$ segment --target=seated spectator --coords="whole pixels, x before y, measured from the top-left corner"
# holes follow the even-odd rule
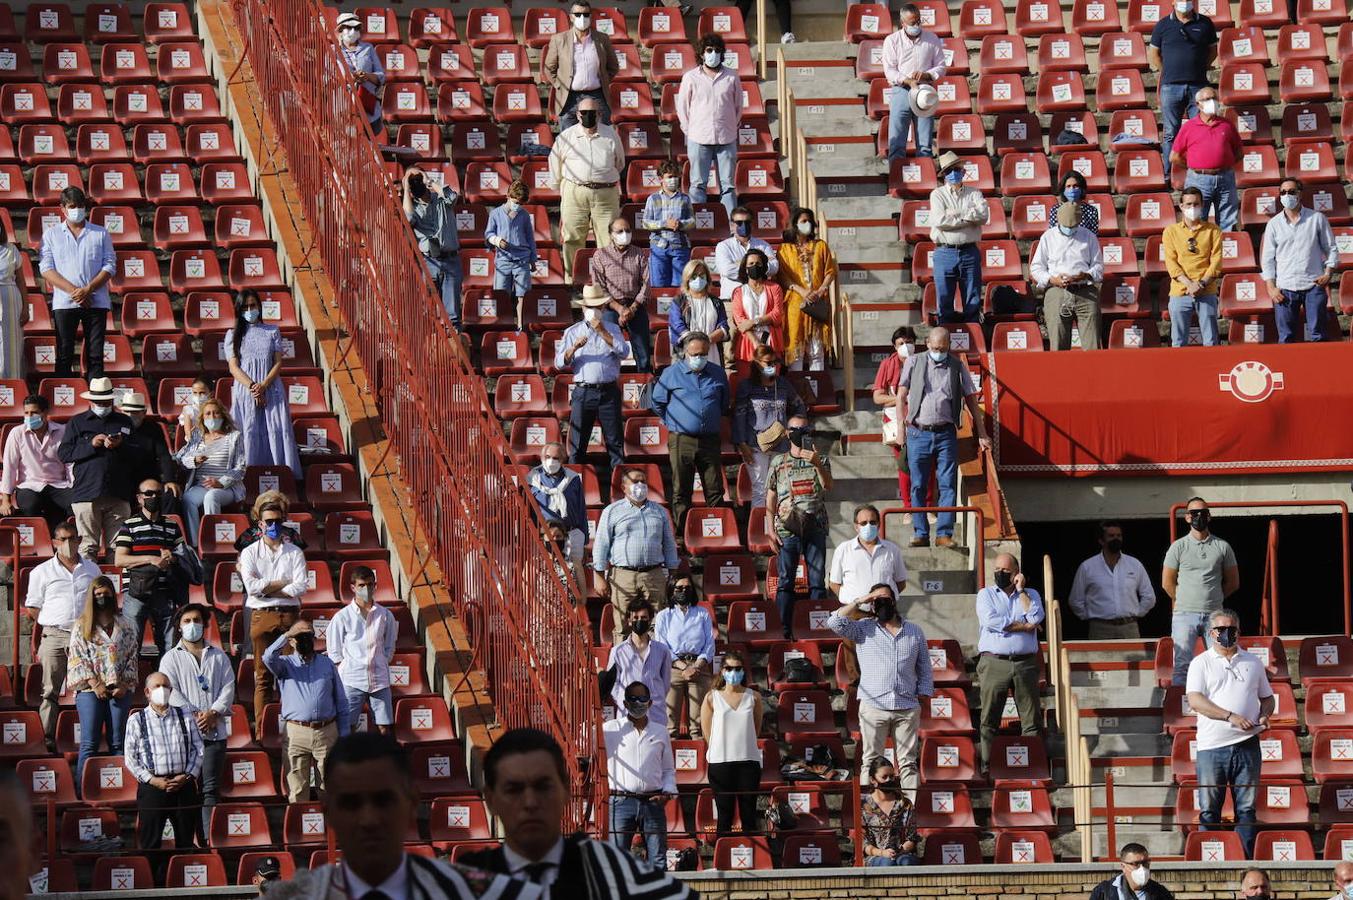
[[[783,376],[781,359],[777,351],[768,345],[762,345],[755,353],[750,374],[738,382],[731,427],[732,440],[747,467],[751,484],[749,504],[752,509],[764,508],[770,457],[788,450],[787,422],[794,415],[806,415],[807,409],[802,398],[789,380]],[[763,435],[768,445],[761,446]]]
[[[301,599],[308,588],[307,567],[303,551],[293,543],[284,540],[283,525],[285,514],[283,505],[274,501],[261,504],[258,521],[262,531],[261,539],[247,546],[241,553],[237,565],[246,596],[247,633],[253,646],[254,659],[261,660],[265,651],[297,621]],[[270,668],[255,666],[254,711],[261,711],[271,698],[274,685]]]
[[[795,414],[788,422],[789,448],[770,460],[765,502],[767,510],[766,529],[771,546],[776,551],[778,580],[776,597],[786,640],[792,640],[791,626],[795,599],[795,583],[798,564],[802,557],[807,569],[810,600],[826,599],[825,573],[828,526],[825,498],[832,485],[831,460],[810,445],[808,417]]]
[[[312,783],[317,787],[321,800],[324,795],[325,760],[338,739],[350,732],[350,708],[336,667],[329,657],[316,652],[314,629],[307,620],[297,620],[270,644],[261,657],[262,665],[279,681],[281,693],[281,717],[284,724],[284,740],[289,802],[294,803],[308,802]]]
[[[645,251],[633,245],[633,233],[629,218],[619,216],[610,223],[610,247],[598,249],[591,260],[589,269],[594,289],[600,291],[609,299],[601,314],[604,321],[625,328],[637,373],[652,373],[652,335],[647,307],[649,292],[649,268]]]
[[[1196,186],[1183,188],[1179,202],[1184,219],[1166,227],[1163,234],[1163,249],[1165,265],[1171,279],[1169,306],[1172,346],[1181,347],[1189,345],[1192,322],[1197,317],[1202,346],[1215,346],[1219,344],[1218,317],[1218,289],[1222,266],[1223,231],[1217,224],[1205,220],[1203,194]]]
[[[614,844],[625,852],[630,851],[636,835],[641,833],[646,849],[645,866],[661,871],[666,869],[667,818],[665,809],[668,798],[677,796],[674,759],[670,738],[662,725],[650,716],[654,698],[644,681],[635,681],[624,687],[623,714],[605,723],[603,727],[609,785],[611,790],[610,827]]]
[[[60,459],[58,452],[67,425],[49,420],[49,400],[38,393],[26,397],[23,403],[24,420],[22,425],[14,427],[6,438],[3,453],[3,464],[0,468],[0,516],[43,517],[51,529],[71,516],[72,467]]]
[[[134,425],[128,416],[113,410],[114,393],[110,378],[92,378],[89,389],[81,394],[82,398],[90,401],[90,409],[68,419],[57,451],[59,460],[72,466],[72,485],[69,497],[81,539],[80,552],[85,558],[97,561],[102,547],[111,547],[124,519],[130,514],[130,503],[137,482],[131,477],[134,450],[127,441]]]
[[[830,292],[837,275],[837,260],[825,241],[819,237],[815,214],[809,208],[795,209],[791,227],[784,233],[783,242],[778,250],[779,281],[785,291],[785,361],[792,371],[825,370],[827,350],[831,343],[831,323]],[[826,305],[814,301],[827,301]]]
[[[1113,878],[1102,881],[1091,892],[1089,900],[1118,900],[1128,892],[1142,900],[1174,900],[1173,895],[1162,885],[1151,878],[1150,859],[1148,849],[1140,843],[1131,842],[1121,847],[1119,871]]]
[[[696,472],[700,475],[706,506],[719,506],[724,498],[720,429],[730,396],[727,376],[722,367],[706,365],[712,353],[712,342],[701,331],[688,331],[684,337],[683,359],[664,369],[652,393],[652,408],[662,419],[667,428],[673,487],[672,506],[678,536],[684,535],[685,519],[690,506]]]
[[[865,863],[867,867],[911,866],[919,864],[921,839],[916,827],[915,810],[896,774],[895,766],[884,756],[875,756],[868,765],[868,780],[873,789],[861,798],[861,815],[863,830]]]
[[[282,492],[275,490],[261,492],[247,512],[251,525],[238,535],[233,545],[236,551],[242,551],[247,547],[261,539],[263,532],[261,521],[264,507],[276,506],[283,514],[283,522],[280,528],[281,540],[286,543],[291,544],[303,551],[307,549],[307,544],[301,534],[299,527],[286,523],[285,518],[289,511],[290,501]]]
[[[1074,319],[1079,325],[1080,347],[1086,350],[1099,349],[1101,345],[1100,285],[1103,279],[1103,256],[1097,236],[1080,225],[1079,205],[1068,202],[1059,208],[1056,227],[1041,234],[1029,268],[1031,277],[1037,286],[1044,289],[1044,311],[1050,350],[1069,350],[1071,345],[1071,324]]]
[[[141,636],[134,623],[119,612],[116,588],[109,577],[101,575],[91,580],[88,597],[71,632],[66,684],[74,692],[80,728],[80,743],[75,776],[77,785],[81,783],[84,764],[106,742],[112,755],[122,755],[126,719],[137,684]]]
[[[60,192],[60,206],[64,219],[60,225],[43,230],[38,273],[52,291],[52,317],[57,336],[54,375],[59,378],[74,377],[76,331],[83,328],[84,338],[85,379],[96,380],[104,376],[104,344],[107,316],[111,306],[109,283],[117,273],[117,261],[112,239],[105,228],[87,221],[90,200],[80,187],[71,185]]]
[[[178,472],[173,454],[169,448],[165,432],[158,421],[148,418],[146,398],[138,392],[129,392],[122,395],[117,408],[132,420],[133,430],[128,439],[134,461],[132,476],[137,483],[147,479],[158,480],[164,489],[164,511],[169,514],[176,513],[181,490],[177,482]]]
[[[667,645],[675,657],[671,674],[670,687],[665,698],[669,733],[677,737],[681,701],[687,700],[688,726],[691,737],[698,740],[701,736],[701,707],[709,688],[715,650],[714,626],[709,611],[699,605],[699,599],[689,571],[681,570],[674,575],[669,590],[670,606],[658,612],[654,627],[656,639]]]
[[[176,422],[176,426],[178,431],[176,445],[181,447],[200,439],[202,431],[200,409],[206,401],[213,398],[213,387],[205,378],[199,377],[192,382],[187,401],[182,408]]]
[[[16,278],[24,257],[23,252],[16,243],[0,240],[0,324],[0,371],[0,379],[23,379],[23,326],[28,322],[28,304]]]
[[[602,310],[611,302],[605,292],[591,284],[582,289],[583,319],[565,330],[556,345],[555,364],[559,369],[571,371],[574,377],[570,400],[569,435],[569,463],[585,464],[590,436],[594,423],[600,424],[611,470],[624,464],[622,401],[618,380],[622,361],[627,355],[629,347],[619,326],[603,319]]]
[[[563,528],[567,543],[562,551],[571,564],[575,577],[581,585],[584,550],[587,542],[588,528],[582,478],[575,472],[565,469],[563,465],[565,454],[563,446],[557,442],[550,442],[542,448],[540,465],[532,469],[527,476],[527,484],[547,524],[559,525]]]
[[[708,339],[710,361],[716,366],[723,367],[720,345],[728,339],[730,333],[726,310],[723,303],[710,293],[710,271],[702,259],[692,259],[686,264],[681,277],[681,291],[672,301],[668,314],[670,343],[673,348],[681,348],[687,334],[701,331]]]
[[[122,584],[126,598],[123,613],[135,623],[138,635],[142,634],[146,622],[150,621],[157,650],[161,658],[173,641],[173,613],[187,600],[187,582],[181,577],[174,556],[184,542],[184,537],[177,522],[163,514],[164,492],[161,483],[149,478],[139,485],[137,514],[127,517],[115,541],[115,564],[122,568]]]
[[[648,197],[640,220],[644,229],[650,233],[649,248],[649,285],[656,288],[679,287],[684,269],[691,257],[691,244],[687,233],[695,224],[694,211],[690,196],[680,189],[680,169],[673,160],[664,160],[657,170],[661,180],[661,188]]]
[[[523,207],[530,195],[525,183],[518,179],[509,184],[506,201],[490,213],[485,234],[486,243],[495,249],[494,264],[494,290],[509,292],[516,302],[518,318],[522,299],[532,286],[532,270],[539,258],[536,245],[534,219]]]
[[[737,361],[740,374],[746,375],[751,362],[760,348],[767,347],[780,354],[784,351],[784,324],[785,310],[783,290],[779,284],[769,280],[769,255],[760,249],[752,248],[745,253],[737,275],[739,285],[733,293],[731,310],[735,333],[733,358]]]
[[[188,540],[191,546],[197,547],[201,516],[222,513],[226,507],[241,502],[245,497],[244,479],[246,467],[242,433],[234,428],[224,405],[213,398],[201,406],[201,428],[195,441],[184,446],[176,457],[189,473],[182,505]]]
[[[701,730],[707,743],[706,756],[708,779],[714,794],[718,837],[732,835],[735,810],[744,834],[758,833],[757,795],[763,771],[763,759],[758,739],[763,720],[764,702],[758,690],[751,685],[743,651],[731,648],[724,655],[719,675],[701,707]]]
[[[290,467],[297,480],[302,478],[299,453],[293,432],[288,398],[281,377],[283,361],[282,339],[278,327],[261,323],[262,303],[256,291],[246,290],[239,296],[235,326],[226,333],[224,341],[229,367],[234,380],[230,416],[242,433],[247,465]]]
[[[883,421],[882,434],[884,443],[890,446],[898,464],[898,495],[905,505],[909,505],[911,498],[911,480],[907,454],[901,444],[901,434],[895,409],[902,368],[907,360],[916,353],[916,334],[910,326],[900,326],[893,331],[891,343],[896,353],[888,355],[881,361],[873,383],[873,400],[880,407]]]
[[[1239,134],[1234,124],[1222,115],[1217,90],[1210,86],[1205,86],[1196,92],[1198,115],[1182,124],[1168,154],[1172,166],[1186,165],[1188,172],[1184,185],[1197,189],[1202,199],[1201,218],[1206,221],[1215,209],[1215,222],[1223,232],[1234,231],[1238,220],[1239,205],[1234,166],[1240,161],[1242,146]]]
[[[736,203],[736,162],[738,146],[738,130],[742,106],[742,88],[736,70],[724,66],[726,46],[721,35],[710,33],[700,38],[698,46],[700,64],[683,74],[677,96],[676,110],[682,133],[686,138],[686,149],[689,160],[690,196],[694,203],[706,203],[711,166],[716,166],[721,201],[731,215]]]
[[[437,193],[429,187],[425,173],[416,165],[406,169],[401,185],[402,208],[413,231],[430,277],[438,291],[445,311],[453,327],[459,332],[462,324],[461,293],[463,273],[458,232],[454,210],[461,197],[450,185],[444,183]]]
[[[376,729],[385,735],[391,732],[393,724],[392,682],[390,668],[398,636],[398,625],[392,612],[375,602],[376,574],[369,566],[355,566],[348,579],[354,599],[334,616],[325,635],[327,654],[337,667],[348,706],[348,718],[351,723],[357,722],[365,705],[370,705]]]
[[[1307,342],[1323,341],[1331,278],[1339,267],[1339,248],[1325,213],[1302,206],[1303,184],[1299,179],[1285,178],[1280,185],[1279,191],[1282,209],[1266,223],[1261,248],[1261,267],[1270,298],[1273,302],[1280,343],[1294,342],[1302,332],[1302,312],[1305,320],[1304,337]]]
[[[719,242],[715,249],[715,266],[720,277],[720,299],[726,302],[732,299],[734,292],[741,284],[739,277],[742,272],[742,262],[747,252],[754,248],[762,251],[768,261],[768,278],[778,277],[779,261],[773,248],[765,241],[752,235],[754,220],[752,212],[746,206],[738,206],[732,212],[730,218],[731,236]]]
[[[362,40],[362,29],[360,17],[351,11],[339,14],[335,24],[344,57],[354,82],[359,87],[358,98],[372,131],[377,134],[383,130],[380,92],[385,83],[386,75],[375,47],[371,44]]]
[[[1088,194],[1088,183],[1083,175],[1074,169],[1069,169],[1059,185],[1058,197],[1048,214],[1048,230],[1055,229],[1058,221],[1057,216],[1064,202],[1077,205],[1079,209],[1079,225],[1095,235],[1099,234],[1099,212],[1097,206],[1086,201]]]
[[[137,848],[144,850],[159,850],[166,824],[171,824],[176,849],[190,849],[197,834],[202,810],[198,784],[202,770],[204,749],[200,731],[188,723],[189,714],[171,702],[173,691],[169,678],[162,672],[154,672],[145,679],[144,694],[149,704],[130,716],[127,726],[128,750],[124,761],[137,781]]]

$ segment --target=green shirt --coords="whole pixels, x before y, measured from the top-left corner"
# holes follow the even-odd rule
[[[777,499],[777,532],[782,538],[791,534],[782,526],[783,519],[792,508],[797,508],[802,512],[818,519],[819,523],[825,526],[827,517],[824,499],[825,491],[821,472],[806,459],[793,457],[788,452],[775,455],[770,461],[768,487],[775,491]],[[830,474],[830,460],[824,457],[820,464],[825,473]]]
[[[1236,556],[1228,542],[1212,535],[1202,540],[1195,539],[1191,532],[1173,542],[1165,555],[1164,566],[1178,571],[1174,612],[1209,613],[1221,608],[1225,599],[1222,587],[1225,570],[1237,566]]]

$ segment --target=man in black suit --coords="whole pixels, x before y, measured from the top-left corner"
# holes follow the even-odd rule
[[[592,900],[616,900],[641,895],[647,900],[698,900],[699,894],[664,871],[640,866],[633,856],[608,843],[594,840],[581,833],[562,836],[561,824],[569,793],[567,769],[561,747],[549,734],[529,727],[508,731],[487,751],[483,762],[485,799],[492,812],[501,819],[505,840],[502,848],[463,855],[462,864],[523,878],[551,889],[554,884],[568,885],[567,896]]]

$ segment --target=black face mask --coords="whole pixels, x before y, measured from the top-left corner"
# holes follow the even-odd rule
[[[159,513],[162,503],[162,497],[158,496],[148,496],[142,497],[141,503],[144,510],[149,513]]]
[[[788,429],[789,438],[790,442],[793,446],[801,448],[804,446],[807,432],[807,428],[797,427]]]
[[[885,598],[874,601],[874,610],[877,617],[880,622],[889,622],[897,615],[897,607],[896,600]]]
[[[598,119],[598,112],[595,110],[583,110],[578,112],[578,121],[582,124],[584,128],[590,129],[596,127]]]
[[[1216,630],[1215,636],[1217,643],[1222,647],[1228,649],[1236,644],[1238,629],[1235,627],[1221,627]]]
[[[876,781],[874,784],[875,789],[887,793],[901,793],[901,788],[900,781],[896,779],[891,779],[884,781]]]
[[[1106,542],[1105,549],[1112,553],[1117,553],[1121,552],[1123,545],[1122,539],[1111,539]]]
[[[761,263],[756,263],[746,267],[746,274],[749,279],[763,280],[767,277],[768,271],[768,265]]]
[[[96,610],[105,612],[114,609],[116,605],[115,597],[95,597],[95,606]]]
[[[634,633],[642,635],[648,633],[652,624],[651,620],[647,619],[635,620],[631,625],[631,629]]]
[[[1007,590],[1013,582],[1013,574],[1007,571],[1001,570],[997,570],[994,575],[995,586],[1002,590]]]
[[[1211,519],[1210,511],[1204,509],[1192,511],[1188,514],[1192,526],[1199,531],[1205,530],[1209,527]]]
[[[556,539],[551,542],[562,552],[565,550],[567,543],[567,539]]]
[[[315,639],[313,633],[302,633],[295,636],[296,648],[298,652],[303,656],[309,656],[314,653],[315,643]]]
[[[675,588],[672,594],[672,601],[678,605],[687,606],[693,604],[695,600],[694,596],[688,587]]]
[[[424,197],[428,192],[425,181],[424,176],[418,175],[410,178],[408,183],[411,193],[416,197]]]

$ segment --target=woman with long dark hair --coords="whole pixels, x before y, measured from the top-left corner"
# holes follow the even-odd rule
[[[293,432],[288,400],[281,377],[283,357],[282,339],[278,328],[262,323],[262,303],[257,291],[245,290],[236,302],[236,322],[225,338],[229,367],[234,380],[230,417],[243,436],[246,465],[273,465],[290,467],[298,480],[302,478],[300,459]]]
[[[106,732],[111,755],[122,755],[126,721],[138,683],[138,662],[141,637],[132,620],[122,615],[118,606],[117,590],[109,576],[98,576],[92,580],[84,606],[72,629],[68,655],[67,684],[74,690],[81,735],[75,776],[78,785],[86,760],[95,754]]]

